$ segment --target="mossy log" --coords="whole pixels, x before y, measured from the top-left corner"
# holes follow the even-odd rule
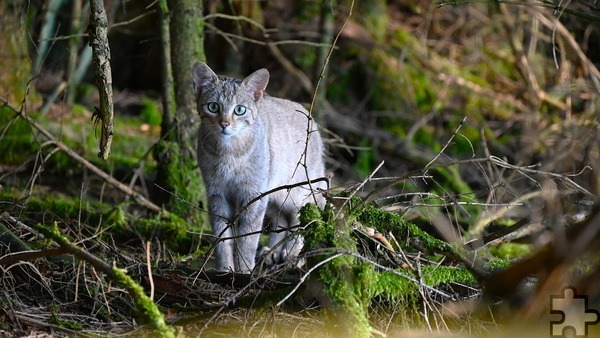
[[[396,304],[402,303],[408,310],[415,310],[424,290],[442,299],[454,299],[456,295],[443,291],[442,286],[457,283],[478,289],[478,278],[465,267],[445,266],[437,263],[442,257],[459,258],[463,255],[460,250],[445,242],[430,235],[413,224],[405,221],[399,216],[365,204],[359,198],[351,198],[342,206],[335,210],[331,206],[322,211],[317,206],[308,204],[301,211],[301,224],[306,228],[305,243],[307,252],[322,252],[308,259],[308,268],[318,266],[309,283],[321,285],[323,292],[321,302],[327,306],[336,324],[333,334],[349,334],[363,337],[370,336],[373,331],[369,321],[369,309],[373,302],[383,300]],[[365,226],[372,227],[383,233],[392,233],[399,243],[407,243],[402,250],[431,258],[429,262],[417,261],[410,267],[380,263],[363,247],[357,245],[357,230]]]

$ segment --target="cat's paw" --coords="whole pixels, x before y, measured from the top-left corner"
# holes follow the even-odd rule
[[[271,249],[270,247],[266,246],[262,246],[257,252],[257,261],[261,261],[265,266],[270,267],[274,266],[274,265],[278,264],[280,257],[279,250],[280,249],[276,248]]]
[[[300,236],[300,239],[296,238],[285,243],[280,253],[280,262],[289,264],[294,267],[300,268],[300,267],[304,266],[305,262],[305,258],[299,258],[301,251],[303,247],[303,241]]]
[[[293,235],[283,244],[281,252],[281,259],[285,261],[291,261],[295,260],[299,256],[302,249],[304,245],[304,240],[302,236],[297,235]]]

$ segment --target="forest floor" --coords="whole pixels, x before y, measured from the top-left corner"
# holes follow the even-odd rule
[[[207,224],[195,224],[192,230],[183,220],[171,219],[166,222],[138,205],[130,196],[91,172],[76,159],[54,149],[59,142],[91,159],[95,158],[96,137],[81,126],[90,123],[92,113],[79,106],[70,107],[61,104],[53,106],[45,115],[32,114],[35,123],[55,137],[50,143],[43,134],[14,111],[4,115],[3,143],[13,164],[3,164],[0,171],[3,231],[9,230],[23,246],[17,250],[9,249],[0,259],[4,274],[1,280],[6,298],[2,305],[2,334],[35,335],[44,332],[55,335],[151,335],[151,328],[137,326],[137,312],[123,288],[101,273],[102,269],[84,264],[85,258],[77,259],[39,235],[38,225],[57,224],[63,233],[84,251],[104,262],[124,269],[137,280],[153,298],[165,314],[165,320],[186,335],[281,336],[343,335],[352,327],[343,316],[332,314],[332,308],[322,296],[323,280],[311,277],[307,268],[290,270],[286,265],[270,271],[258,271],[252,276],[221,275],[210,270],[211,263],[204,260],[212,245]],[[418,288],[419,297],[381,293],[370,300],[367,310],[371,334],[375,336],[443,336],[448,335],[505,337],[524,330],[533,334],[547,334],[551,328],[552,314],[539,308],[529,315],[518,304],[528,297],[513,295],[500,302],[513,287],[497,285],[474,273],[479,280],[470,282],[453,277],[438,284],[428,281],[414,284],[434,287],[429,290]],[[92,160],[93,164],[149,199],[154,165],[149,146],[159,138],[158,128],[150,123],[147,98],[129,101],[141,108],[137,117],[119,113],[112,159],[107,162]],[[369,257],[387,266],[404,269],[412,264],[425,271],[431,263],[438,269],[462,264],[436,244],[438,252],[428,252],[424,243],[414,244],[414,233],[405,240],[397,233],[384,231],[386,224],[375,225],[385,234],[377,238],[367,234],[370,224],[364,228],[353,225],[352,237],[362,258]],[[489,231],[486,244],[498,239],[506,240],[524,229],[532,230],[518,236],[501,250],[495,244],[495,259],[502,261],[521,257],[532,249],[522,239],[542,231],[531,225],[510,226],[508,231]],[[585,258],[570,269],[589,270],[596,260]],[[372,246],[392,246],[392,256],[381,256],[381,248]],[[350,185],[330,196],[359,191]],[[533,265],[525,267],[527,276],[538,267]],[[356,195],[369,199],[369,192],[365,189]],[[483,258],[486,254],[482,247],[473,246]],[[365,180],[376,191],[379,184]],[[291,300],[274,306],[291,294]],[[429,229],[440,236],[441,228]],[[486,285],[495,293],[484,293]],[[297,291],[290,287],[303,283]],[[315,254],[309,249],[306,258]],[[338,203],[333,196],[329,202]],[[539,318],[532,325],[531,318]]]
[[[203,205],[193,204],[189,215],[179,215],[154,204],[161,187],[155,185],[157,166],[153,152],[161,133],[161,99],[151,90],[115,90],[115,129],[111,155],[107,161],[98,159],[99,130],[91,113],[99,101],[93,84],[81,82],[75,103],[70,104],[60,95],[64,73],[47,69],[31,75],[37,45],[29,34],[46,23],[40,7],[35,18],[25,18],[20,5],[0,4],[0,11],[14,10],[18,15],[4,14],[0,27],[0,234],[0,336],[152,336],[162,324],[185,336],[275,336],[474,337],[547,336],[565,333],[600,337],[600,254],[600,123],[600,81],[597,22],[581,21],[575,8],[585,14],[593,5],[569,2],[569,14],[543,7],[484,4],[453,6],[427,2],[367,1],[340,5],[333,9],[338,38],[322,89],[327,95],[315,115],[327,145],[327,167],[332,183],[326,210],[302,209],[301,224],[306,241],[302,265],[260,266],[251,275],[219,274],[210,268],[214,241]],[[240,48],[229,52],[206,48],[216,65],[235,64],[226,58],[241,55],[272,72],[269,94],[306,102],[314,95],[310,79],[319,52],[311,38],[319,37],[314,6],[282,8],[265,1],[264,26],[279,27],[267,35],[255,25],[237,29],[214,21],[222,9],[215,7],[205,45]],[[134,35],[128,24],[155,24],[144,15],[137,21],[127,19],[111,38],[129,58],[128,46],[147,47],[159,37]],[[155,73],[134,74],[132,66],[158,67],[149,51],[129,64],[115,62],[114,74],[149,82]],[[266,43],[299,38],[313,43],[281,43],[265,52]],[[242,44],[229,38],[245,32]],[[214,31],[233,29],[224,39]],[[23,29],[25,19],[37,22]],[[140,8],[148,15],[156,8]],[[114,12],[132,15],[121,8]]]

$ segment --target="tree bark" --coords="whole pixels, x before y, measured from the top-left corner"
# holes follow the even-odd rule
[[[70,31],[72,35],[69,41],[69,48],[68,53],[69,55],[67,65],[67,82],[68,84],[66,94],[68,104],[72,105],[75,98],[76,87],[78,84],[75,74],[77,66],[79,45],[80,41],[79,35],[81,26],[82,4],[82,0],[73,0],[71,10],[71,24]]]
[[[170,30],[172,65],[175,93],[177,105],[177,132],[179,144],[189,144],[192,131],[195,107],[195,102],[192,77],[192,69],[193,65],[197,60],[205,61],[203,42],[203,18],[202,1],[194,0],[167,0],[171,14]]]
[[[197,60],[205,61],[203,45],[203,21],[202,1],[194,0],[159,0],[158,6],[161,17],[160,29],[163,46],[163,101],[164,105],[161,138],[154,150],[154,156],[158,164],[155,185],[154,196],[158,203],[163,205],[169,210],[189,220],[198,219],[194,210],[204,193],[195,155],[195,134],[197,126],[195,115],[195,98],[192,77],[192,66]]]
[[[100,98],[100,108],[96,108],[93,117],[97,120],[102,120],[100,144],[100,151],[97,157],[107,159],[110,153],[113,135],[114,115],[113,105],[112,76],[110,62],[110,50],[107,37],[108,29],[108,23],[103,1],[99,0],[90,0],[90,23],[88,29],[90,37],[90,42],[93,52],[93,60],[96,80]]]
[[[319,123],[325,122],[321,115],[326,111],[326,95],[328,68],[328,57],[331,47],[327,46],[333,43],[334,39],[334,18],[333,11],[335,4],[335,0],[322,0],[319,26],[320,40],[323,45],[317,49],[317,62],[315,63],[314,76],[315,82],[314,105],[312,113]]]
[[[160,19],[160,36],[162,44],[162,65],[161,70],[162,90],[163,116],[161,124],[163,135],[163,139],[171,141],[176,141],[176,133],[164,133],[175,125],[175,115],[177,108],[175,94],[171,55],[170,24],[170,15],[167,0],[159,0],[158,4]]]

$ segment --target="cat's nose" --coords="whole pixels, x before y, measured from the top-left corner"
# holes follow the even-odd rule
[[[220,126],[223,128],[221,129],[225,129],[230,125],[229,123],[225,121],[221,121],[220,124]]]

